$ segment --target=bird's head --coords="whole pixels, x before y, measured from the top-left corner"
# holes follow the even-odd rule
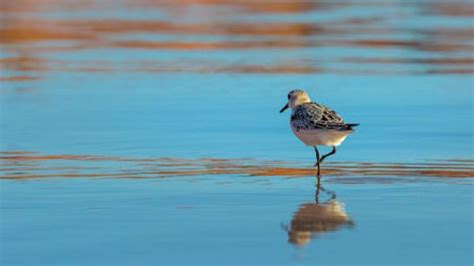
[[[311,101],[308,95],[305,91],[297,89],[295,90],[293,90],[288,93],[288,102],[280,111],[280,113],[284,112],[287,108],[291,108],[292,109],[300,105]]]

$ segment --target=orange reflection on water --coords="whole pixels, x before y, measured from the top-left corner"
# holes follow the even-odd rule
[[[14,76],[4,77],[0,77],[0,81],[10,81],[14,82],[19,81],[28,81],[37,80],[40,78],[36,76],[30,76],[22,75],[20,76]]]
[[[342,62],[360,63],[379,64],[418,64],[439,65],[474,65],[474,58],[381,58],[359,57],[350,57],[348,58],[343,58]]]
[[[314,176],[315,172],[314,168],[287,162],[262,161],[247,159],[226,159],[210,158],[192,159],[170,158],[131,158],[108,156],[78,155],[45,155],[18,153],[19,154],[9,153],[0,156],[0,166],[1,178],[8,179],[49,178],[56,177],[60,178],[75,177],[160,178],[211,175],[233,175],[269,177],[273,176],[288,177],[303,177]],[[355,162],[333,163],[326,163],[323,168],[322,174],[327,176],[338,177],[333,179],[339,182],[347,183],[358,182],[385,182],[384,177],[429,177],[452,178],[465,178],[474,177],[474,160],[466,160],[462,162],[448,160],[423,163],[359,163]],[[343,177],[357,177],[357,180],[348,180]],[[116,167],[110,166],[110,162],[117,162]],[[65,171],[69,166],[74,171]],[[392,181],[402,179],[388,179]]]
[[[465,3],[460,2],[456,2],[454,1],[450,2],[434,1],[434,3],[427,4],[433,13],[441,14],[447,16],[452,16],[457,17],[455,16],[468,17],[474,17],[474,5],[469,5],[469,1],[463,2]]]
[[[7,56],[0,63],[4,69],[16,71],[31,71],[32,80],[41,77],[36,72],[47,71],[100,72],[129,71],[129,63],[139,65],[145,62],[123,62],[119,64],[113,60],[101,60],[101,64],[96,64],[96,59],[87,58],[58,60],[51,57],[50,52],[78,53],[84,50],[115,49],[140,51],[144,53],[174,51],[180,51],[180,56],[151,70],[157,72],[195,72],[199,73],[216,72],[245,73],[316,73],[327,72],[341,74],[387,75],[392,74],[472,74],[472,60],[459,60],[455,53],[470,53],[474,52],[472,29],[440,23],[432,27],[403,26],[406,16],[414,17],[435,16],[441,20],[447,17],[468,18],[473,16],[473,5],[468,2],[416,4],[411,2],[407,5],[413,8],[414,14],[396,13],[382,16],[379,11],[396,9],[402,5],[396,2],[322,2],[281,0],[270,4],[264,1],[197,0],[165,1],[128,0],[121,2],[97,1],[68,1],[52,0],[42,1],[20,0],[6,2],[1,6],[3,18],[0,27],[0,39]],[[390,68],[391,62],[381,60],[379,64],[388,64],[387,70],[381,71],[369,63],[359,62],[358,67],[326,66],[325,63],[337,63],[342,60],[337,54],[326,57],[304,53],[282,60],[279,56],[287,50],[315,50],[336,48],[363,49],[366,54],[379,54],[381,49],[397,49],[425,53],[421,60],[407,60],[402,56],[397,59],[401,64],[415,64],[431,68],[424,70]],[[228,63],[216,57],[203,67],[193,67],[195,58],[187,56],[196,51],[202,51],[212,59],[212,51],[224,51],[233,58],[242,58]],[[264,63],[253,57],[239,54],[241,49],[258,53],[262,49],[275,52],[271,59]],[[377,10],[361,17],[358,10],[362,7]],[[143,12],[143,16],[128,17],[128,10]],[[439,53],[445,60],[441,63],[433,63]],[[18,78],[6,77],[2,81],[23,81]],[[133,71],[147,71],[146,68],[135,67]],[[398,38],[399,34],[413,36],[408,38]],[[311,57],[314,64],[304,63]]]

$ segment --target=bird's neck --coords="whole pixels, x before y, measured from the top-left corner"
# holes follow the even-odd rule
[[[301,97],[303,98],[299,98],[293,102],[290,106],[293,110],[297,107],[303,104],[311,102],[310,98],[308,97]]]

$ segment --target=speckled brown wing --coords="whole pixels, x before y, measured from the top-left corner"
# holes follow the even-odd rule
[[[342,118],[336,112],[325,106],[315,103],[305,103],[295,108],[292,114],[291,119],[291,125],[297,130],[314,130],[318,129],[322,130],[326,129],[327,130],[331,129],[336,130],[351,130],[351,126],[353,126],[356,124],[345,124]]]

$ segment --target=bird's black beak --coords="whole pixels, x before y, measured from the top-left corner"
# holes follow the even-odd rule
[[[279,112],[281,113],[285,111],[285,110],[289,108],[288,102]]]

